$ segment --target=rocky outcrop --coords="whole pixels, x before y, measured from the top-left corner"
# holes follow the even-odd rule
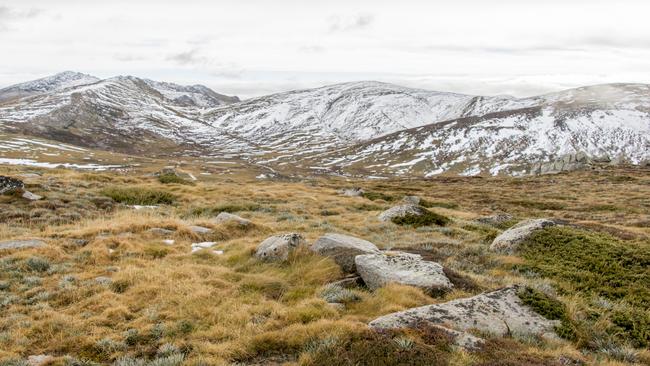
[[[365,193],[363,189],[356,187],[354,188],[348,188],[340,190],[339,193],[340,195],[352,197],[357,197],[361,196]]]
[[[253,223],[249,220],[233,214],[226,212],[222,212],[217,215],[217,217],[213,219],[213,222],[218,223],[235,222],[242,226],[247,226]]]
[[[287,234],[272,236],[264,240],[257,248],[255,255],[256,258],[267,261],[285,261],[288,259],[290,252],[301,245],[305,244],[305,240],[300,234],[294,233]]]
[[[383,212],[379,216],[379,220],[384,222],[391,221],[393,218],[402,217],[409,215],[421,216],[426,214],[426,210],[419,206],[412,204],[403,204],[401,205],[395,206]]]
[[[418,287],[430,291],[448,290],[452,288],[452,284],[443,271],[443,267],[437,263],[428,261],[424,261],[420,255],[401,252],[385,252],[380,254],[376,254],[360,255],[355,257],[356,270],[370,289],[376,289],[391,283],[403,284]]]
[[[342,234],[328,233],[317,240],[310,249],[318,254],[332,258],[345,272],[352,273],[356,271],[355,258],[358,255],[379,253],[379,249],[371,242],[358,238]]]
[[[35,239],[31,239],[27,240],[16,240],[0,241],[0,250],[22,249],[35,248],[41,247],[45,246],[45,242],[41,240]]]
[[[189,229],[192,233],[201,235],[204,234],[208,234],[212,232],[212,229],[206,227],[198,226],[194,226],[189,226]]]
[[[544,228],[556,225],[554,221],[547,219],[532,219],[523,221],[517,224],[505,231],[495,238],[490,246],[490,250],[502,253],[510,254],[515,252],[521,243],[522,243],[535,232]]]
[[[0,176],[0,194],[7,194],[22,193],[24,189],[24,183],[20,180],[13,178],[5,176]]]
[[[524,336],[540,336],[548,338],[556,338],[554,330],[559,321],[549,320],[536,313],[529,307],[523,304],[518,295],[519,287],[513,286],[467,298],[454,300],[446,303],[424,306],[383,316],[372,321],[369,326],[376,329],[408,328],[426,325],[442,326],[456,332],[464,333],[470,330],[476,330],[499,336],[505,336],[514,334]]]
[[[489,216],[481,217],[475,220],[477,222],[481,224],[493,226],[498,226],[503,224],[509,221],[513,220],[514,217],[512,215],[504,213],[500,213],[498,214]]]
[[[594,156],[590,156],[583,152],[576,152],[578,153],[568,154],[563,156],[555,160],[547,162],[542,162],[532,165],[529,172],[531,175],[550,174],[579,170],[593,169],[600,165],[606,164],[613,165],[618,165],[625,164],[627,160],[625,156],[618,156],[613,158],[608,155]]]

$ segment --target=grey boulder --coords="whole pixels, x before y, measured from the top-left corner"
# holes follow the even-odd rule
[[[356,256],[355,261],[357,273],[361,276],[366,285],[373,290],[392,283],[414,286],[430,291],[445,290],[451,289],[453,285],[445,274],[441,265],[437,263],[423,260],[420,255],[401,252],[386,252],[378,254],[369,254]]]
[[[339,194],[344,195],[342,196],[357,197],[361,196],[365,193],[363,189],[359,188],[346,188],[348,189],[343,189],[339,191]]]
[[[218,223],[235,222],[242,226],[247,226],[251,224],[251,221],[249,220],[233,214],[225,212],[220,212],[217,216],[213,221],[213,222]]]
[[[0,176],[0,194],[12,194],[17,192],[21,193],[24,189],[24,183],[20,180],[13,178],[5,176]]]
[[[528,336],[539,336],[550,339],[557,339],[554,329],[559,324],[559,320],[549,320],[536,313],[529,307],[524,305],[517,294],[519,290],[519,286],[513,286],[467,298],[459,299],[440,304],[424,306],[382,316],[370,322],[369,327],[376,329],[411,328],[426,325],[442,326],[456,332],[466,332],[470,330],[475,330],[499,336],[513,335]],[[459,341],[472,343],[465,338]]]
[[[290,233],[288,234],[278,235],[272,236],[264,240],[257,248],[255,255],[256,258],[267,261],[286,261],[288,258],[291,251],[305,243],[304,239],[300,234],[294,233]]]
[[[490,246],[490,250],[502,253],[511,254],[515,252],[521,243],[522,243],[534,233],[547,227],[557,225],[554,221],[547,219],[532,219],[530,220],[526,220],[519,223],[505,231],[495,238]]]
[[[402,200],[402,203],[409,205],[419,205],[421,202],[421,198],[418,196],[411,195],[409,196],[404,196]]]
[[[371,242],[358,238],[342,234],[328,233],[320,238],[312,245],[311,250],[323,256],[331,257],[345,272],[352,273],[356,271],[355,258],[358,255],[379,253],[379,249]]]
[[[383,212],[379,216],[379,220],[384,222],[391,221],[393,218],[404,217],[408,215],[422,216],[426,213],[425,209],[419,206],[412,204],[404,204],[402,205],[395,206]]]

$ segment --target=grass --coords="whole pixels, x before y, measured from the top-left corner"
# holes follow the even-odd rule
[[[129,187],[125,188],[121,187],[107,187],[101,191],[102,194],[120,203],[132,205],[150,205],[171,204],[176,201],[176,196],[169,192],[159,189],[140,187]]]
[[[639,225],[649,202],[650,180],[641,172],[612,190],[594,182],[607,182],[614,173],[604,172],[597,177],[575,173],[550,177],[512,178],[352,181],[318,178],[292,181],[254,180],[255,175],[201,173],[203,164],[182,167],[199,178],[195,185],[167,184],[151,179],[150,172],[158,168],[117,173],[44,170],[29,189],[47,196],[40,202],[24,202],[14,197],[0,197],[0,240],[39,237],[48,242],[46,247],[0,253],[0,361],[21,363],[30,354],[51,354],[56,358],[52,365],[174,365],[283,364],[436,364],[460,366],[479,365],[553,365],[568,355],[594,365],[607,366],[642,363],[647,359],[642,342],[647,331],[644,272],[640,271],[648,228]],[[542,308],[561,304],[576,333],[575,341],[550,342],[534,339],[494,338],[478,351],[454,350],[444,336],[429,329],[374,333],[366,327],[368,321],[391,312],[465,297],[520,282],[540,292],[529,295],[529,300]],[[358,287],[344,289],[329,284],[345,277],[335,262],[302,249],[293,252],[286,263],[261,263],[252,256],[258,244],[270,235],[298,231],[311,243],[330,230],[369,240],[384,249],[413,251],[442,264],[456,289],[434,298],[417,288],[392,284],[373,291]],[[519,218],[547,215],[589,225],[590,230],[571,230],[539,240],[550,248],[517,257],[504,257],[488,251],[489,239],[504,228],[473,224],[475,218],[503,211]],[[444,226],[412,222],[402,225],[380,222],[376,216],[407,193],[427,197],[437,214],[449,219]],[[222,211],[242,213],[255,224],[250,227],[213,223],[210,218]],[[367,192],[382,192],[374,200],[337,195],[338,188],[357,184]],[[562,202],[565,208],[538,213],[517,203],[523,199],[536,202]],[[197,241],[215,241],[221,256],[207,250],[192,254],[189,247]],[[115,204],[174,204],[158,210],[135,210]],[[585,211],[578,209],[614,203],[620,210]],[[187,229],[191,225],[210,227],[213,232],[200,236]],[[625,231],[630,239],[619,239],[601,233],[606,230]],[[20,174],[24,169],[2,166],[2,175]],[[172,230],[163,237],[147,232],[153,227]],[[617,295],[613,278],[626,289]],[[163,245],[162,239],[174,239],[174,245]],[[564,243],[566,251],[547,242]],[[606,278],[600,285],[589,278]],[[571,274],[571,263],[581,269]],[[157,197],[173,196],[167,203]],[[558,192],[572,199],[561,201]],[[599,258],[598,252],[615,259]]]
[[[158,181],[163,184],[173,184],[190,185],[194,185],[194,182],[189,181],[173,173],[165,173],[167,174],[162,174],[158,176]]]

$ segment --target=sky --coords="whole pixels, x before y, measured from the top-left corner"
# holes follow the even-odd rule
[[[130,75],[185,84],[203,84],[219,92],[245,98],[283,91],[349,81],[374,80],[427,89],[478,95],[507,94],[522,97],[586,85],[614,82],[650,83],[650,0],[391,0],[211,0],[0,0],[0,87],[68,70],[83,72],[103,78],[119,75]]]

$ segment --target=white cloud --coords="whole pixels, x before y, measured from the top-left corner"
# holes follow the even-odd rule
[[[220,92],[250,96],[297,87],[311,87],[333,82],[372,79],[419,87],[475,94],[504,94],[527,95],[587,84],[618,81],[650,83],[650,23],[645,19],[650,10],[650,2],[643,0],[602,1],[598,0],[404,0],[399,2],[384,0],[332,0],[325,2],[306,0],[189,0],[181,2],[173,0],[106,1],[92,0],[0,0],[0,41],[3,56],[0,60],[0,86],[70,69],[95,74],[101,77],[129,74],[168,81],[205,84]]]

